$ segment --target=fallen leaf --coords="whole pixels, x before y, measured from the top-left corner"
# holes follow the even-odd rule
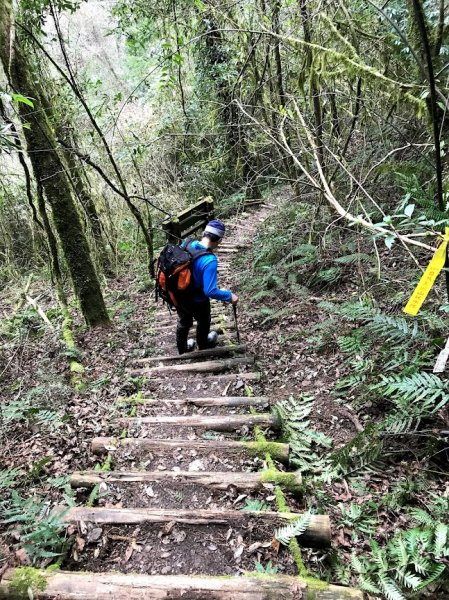
[[[127,548],[124,554],[124,561],[125,563],[129,561],[134,551],[133,545],[131,543]]]

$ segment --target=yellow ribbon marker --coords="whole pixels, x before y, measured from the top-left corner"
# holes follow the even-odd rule
[[[445,233],[442,237],[442,241],[431,260],[403,311],[405,313],[414,316],[417,314],[431,289],[438,275],[445,265],[446,260],[447,248],[449,241],[449,228],[445,228]]]

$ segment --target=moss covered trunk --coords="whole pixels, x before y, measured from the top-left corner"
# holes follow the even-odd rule
[[[54,132],[42,107],[45,103],[38,97],[40,93],[33,81],[33,74],[27,59],[28,53],[22,52],[18,38],[11,40],[11,2],[0,4],[0,24],[2,31],[0,42],[1,59],[11,85],[17,92],[34,99],[34,108],[20,103],[20,116],[23,123],[28,152],[38,186],[41,185],[47,200],[51,205],[54,223],[59,237],[82,312],[88,325],[92,326],[107,323],[109,319],[98,279],[90,253],[89,247],[74,200],[71,187],[57,151]]]

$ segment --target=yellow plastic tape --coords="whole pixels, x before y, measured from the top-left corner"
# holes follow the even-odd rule
[[[403,311],[405,313],[413,316],[417,314],[426,298],[438,275],[445,265],[446,260],[447,248],[449,240],[449,228],[446,228],[444,237],[442,237],[442,241],[431,260]]]

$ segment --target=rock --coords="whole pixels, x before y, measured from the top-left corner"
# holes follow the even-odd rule
[[[190,471],[204,471],[205,469],[204,463],[199,459],[193,461],[189,464],[188,469]]]
[[[21,565],[27,565],[25,566],[31,565],[31,560],[28,554],[24,548],[21,548],[15,552],[15,557]]]
[[[88,532],[87,537],[87,542],[89,543],[93,543],[99,540],[102,535],[103,532],[102,528],[97,527]]]

